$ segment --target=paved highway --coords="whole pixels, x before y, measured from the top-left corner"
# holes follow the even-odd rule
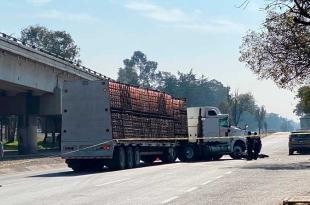
[[[310,164],[309,155],[300,155],[288,156],[287,143],[288,133],[278,133],[263,139],[263,153],[271,156],[255,161],[231,160],[227,157],[219,161],[213,162],[180,163],[150,166],[136,169],[111,172],[87,173],[76,174],[66,168],[42,172],[30,172],[22,174],[0,176],[0,205],[21,204],[37,205],[48,204],[120,204],[237,204],[278,204],[285,197],[299,195],[310,195]]]

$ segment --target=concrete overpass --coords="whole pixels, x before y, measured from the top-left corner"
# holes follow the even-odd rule
[[[61,95],[63,82],[67,80],[96,80],[106,78],[103,75],[85,67],[77,64],[69,60],[61,58],[56,55],[22,42],[15,38],[0,32],[0,115],[18,115],[19,123],[17,134],[19,139],[19,151],[23,154],[32,153],[36,152],[36,136],[37,128],[36,117],[40,116],[51,117],[56,117],[60,118],[62,112]]]

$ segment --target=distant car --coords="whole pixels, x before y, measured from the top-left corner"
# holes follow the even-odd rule
[[[296,150],[299,154],[300,153],[310,152],[310,130],[306,131],[304,131],[292,132],[289,136],[289,155],[293,155]]]

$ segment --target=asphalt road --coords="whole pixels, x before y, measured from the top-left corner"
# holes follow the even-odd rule
[[[67,168],[40,172],[31,172],[20,174],[0,176],[0,205],[20,204],[24,205],[61,204],[143,204],[237,204],[279,204],[284,197],[302,195],[310,195],[310,155],[300,155],[288,156],[287,142],[289,134],[279,133],[263,139],[263,153],[271,157],[255,161],[231,160],[227,157],[219,161],[188,163],[178,163],[163,165],[157,165],[122,171],[109,171],[97,173],[86,173],[76,174]]]

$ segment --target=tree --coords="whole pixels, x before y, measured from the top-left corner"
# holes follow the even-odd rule
[[[309,84],[310,82],[310,28],[307,22],[310,22],[308,17],[309,9],[304,12],[304,10],[299,8],[300,5],[303,8],[309,8],[309,1],[294,0],[294,4],[289,0],[278,0],[271,4],[267,7],[268,13],[267,17],[263,25],[263,29],[259,32],[251,31],[243,38],[243,42],[240,48],[241,56],[239,60],[246,63],[249,68],[262,79],[273,79],[278,86],[285,88],[291,88],[296,85]],[[287,8],[283,11],[278,8]]]
[[[61,57],[71,60],[77,60],[80,64],[80,60],[76,59],[78,58],[80,49],[75,43],[70,34],[65,31],[55,31],[49,30],[45,27],[37,25],[33,26],[30,26],[26,28],[21,31],[21,40],[26,43],[30,44],[43,49],[51,53],[53,53]]]
[[[255,104],[255,100],[252,94],[251,93],[239,94],[237,93],[239,92],[235,92],[234,96],[231,98],[230,105],[231,115],[233,124],[237,126],[239,124],[242,114],[245,112],[253,113],[255,109],[256,105]]]
[[[130,59],[126,59],[123,61],[124,65],[124,68],[119,68],[118,77],[118,81],[135,85],[139,85],[143,87],[149,88],[153,86],[156,78],[157,62],[147,60],[147,57],[143,52],[139,51],[135,51],[133,55]]]
[[[264,106],[260,106],[262,107],[256,109],[255,112],[255,118],[257,122],[259,131],[259,135],[261,133],[261,129],[262,129],[265,123],[266,114],[266,110]]]
[[[304,86],[300,88],[299,87],[298,94],[295,96],[300,99],[299,100],[298,104],[296,105],[296,109],[294,111],[297,115],[301,116],[305,114],[310,114],[310,86]]]

